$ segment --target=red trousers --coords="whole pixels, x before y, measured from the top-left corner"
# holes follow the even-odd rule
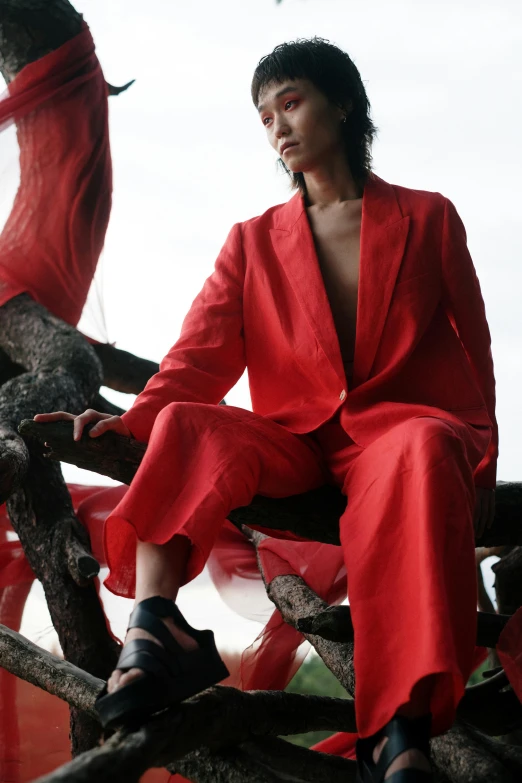
[[[165,407],[157,417],[145,456],[127,493],[105,522],[104,543],[110,573],[105,584],[114,594],[134,597],[136,539],[161,544],[182,533],[193,543],[185,583],[201,572],[230,510],[250,503],[255,493],[276,498],[304,492],[330,481],[338,485],[349,499],[340,523],[340,537],[348,578],[348,591],[355,634],[356,716],[359,735],[365,737],[379,730],[409,698],[415,683],[433,674],[429,708],[433,717],[433,736],[449,729],[472,667],[476,636],[477,589],[472,518],[475,499],[473,472],[487,450],[492,429],[473,426],[454,418],[415,417],[391,429],[365,449],[355,444],[343,427],[343,410],[315,432],[298,437],[269,419],[238,407],[176,402]],[[271,544],[271,550],[293,565],[288,574],[298,569],[291,559],[294,546],[303,560],[303,545],[281,538]]]

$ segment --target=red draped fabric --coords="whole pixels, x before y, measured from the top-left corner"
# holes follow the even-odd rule
[[[243,653],[240,665],[226,682],[242,689],[284,689],[298,669],[306,652],[302,647],[303,636],[284,623],[279,612],[275,610],[256,640]],[[260,576],[253,547],[233,525],[225,523],[208,565],[210,574],[225,603],[244,616],[253,619],[259,619],[255,597],[262,594]],[[98,487],[73,484],[69,486],[76,514],[89,531],[94,555],[104,566],[103,537],[103,522],[128,489],[124,486]],[[304,574],[308,584],[329,603],[339,603],[346,595],[346,581],[341,548],[319,545],[316,558],[309,562],[303,560],[303,568],[294,568],[294,573]],[[20,544],[12,532],[4,506],[0,506],[0,589],[31,582],[34,578],[25,558]],[[519,643],[522,638],[522,609],[507,624],[498,649],[504,663],[509,658],[512,663],[505,668],[520,698],[522,694],[520,686],[522,666]],[[316,745],[315,749],[353,759],[357,733],[338,733]],[[291,571],[287,561],[279,559],[269,540],[261,544],[262,558],[271,578]],[[483,648],[476,648],[476,666],[484,660],[486,652]],[[299,564],[299,548],[310,545],[293,543],[291,547],[298,547],[294,563]],[[325,554],[332,567],[337,569],[337,576],[329,569],[324,568]],[[183,779],[179,776],[173,776],[170,783],[177,783]],[[6,746],[0,752],[5,758]]]
[[[70,760],[69,713],[67,705],[59,699],[17,678],[0,668],[0,782],[5,783],[27,783],[47,773]],[[0,623],[18,631],[20,627],[30,589],[35,578],[7,516],[5,505],[0,505]],[[74,507],[78,511],[85,499],[94,498],[102,488],[72,485],[70,489]],[[157,769],[148,771],[142,778],[143,783],[182,783],[183,777],[170,775],[164,770]],[[96,554],[101,557],[99,546],[101,539],[100,522],[103,516],[97,518],[94,512],[90,524]],[[105,494],[105,502],[112,503],[112,493]],[[39,638],[32,638],[34,642],[39,643]],[[99,502],[97,508],[101,510]]]
[[[11,83],[6,94],[0,100],[0,131],[15,122],[20,155],[20,184],[11,212],[0,236],[0,306],[17,294],[28,291],[33,298],[69,324],[76,325],[80,318],[103,245],[111,208],[112,174],[108,128],[107,87],[88,26],[84,23],[82,32],[55,51],[24,67]]]

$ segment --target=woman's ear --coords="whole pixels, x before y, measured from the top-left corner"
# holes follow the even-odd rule
[[[351,99],[345,103],[338,104],[340,111],[340,122],[346,122],[348,115],[352,112],[353,108],[353,102]]]

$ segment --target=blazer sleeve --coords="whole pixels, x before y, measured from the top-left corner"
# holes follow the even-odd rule
[[[240,223],[232,228],[216,261],[213,273],[208,277],[184,319],[179,338],[161,362],[159,371],[151,378],[130,409],[122,417],[125,424],[138,441],[148,442],[157,414],[168,404],[175,401],[186,401],[213,404],[218,404],[241,376],[246,366],[243,332],[243,300],[244,266]]]
[[[474,482],[477,487],[495,488],[498,452],[498,428],[495,411],[496,399],[494,368],[491,347],[491,338],[486,316],[485,307],[478,278],[467,245],[466,232],[462,221],[451,201],[444,198],[443,236],[442,241],[442,295],[447,314],[460,339],[485,402],[492,426],[492,436],[487,453],[475,470]]]

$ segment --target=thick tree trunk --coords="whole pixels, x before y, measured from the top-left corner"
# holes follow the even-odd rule
[[[40,411],[70,407],[79,410],[85,409],[97,393],[101,379],[101,365],[93,349],[72,329],[52,316],[24,294],[15,298],[0,308],[0,372],[2,383],[0,390],[0,500],[9,498],[8,511],[31,566],[43,584],[52,617],[64,654],[87,669],[107,677],[116,659],[117,647],[109,633],[92,579],[100,568],[90,553],[87,536],[75,519],[60,469],[36,457],[30,464],[27,449],[15,431],[21,417],[31,416]],[[8,83],[26,66],[54,50],[81,31],[82,17],[67,0],[0,0],[0,71]],[[73,753],[96,745],[100,736],[99,726],[89,717],[73,708],[71,712],[71,730]]]
[[[107,679],[113,669],[118,653],[118,646],[109,634],[105,618],[93,580],[100,567],[90,554],[87,535],[74,516],[69,495],[64,485],[59,465],[51,465],[46,459],[33,457],[24,486],[8,499],[8,510],[13,526],[19,537],[30,565],[43,586],[52,621],[66,660],[71,662],[97,677]],[[100,737],[99,723],[72,707],[71,714],[72,753],[76,754],[96,745]]]
[[[0,71],[6,82],[10,82],[25,65],[38,59],[53,51],[81,31],[82,17],[67,0],[0,0]]]

